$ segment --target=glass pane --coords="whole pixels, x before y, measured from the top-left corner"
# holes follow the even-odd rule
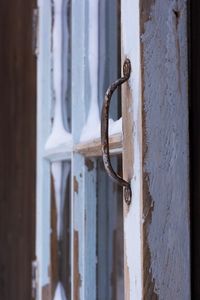
[[[121,45],[120,41],[121,37],[120,30],[120,0],[109,0],[111,1],[104,0],[100,0],[99,3],[99,104],[101,108],[102,106],[104,96],[107,89],[110,84],[120,77],[121,71]],[[119,88],[112,97],[111,105],[110,110],[110,117],[114,120],[118,120],[121,116],[121,104],[120,100],[121,92]]]

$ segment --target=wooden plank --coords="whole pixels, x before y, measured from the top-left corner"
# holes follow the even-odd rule
[[[101,146],[101,142],[100,138],[93,140],[86,143],[81,143],[74,146],[74,151],[79,153],[85,156],[86,157],[93,157],[102,156]],[[122,135],[120,134],[116,134],[112,136],[111,135],[109,140],[110,152],[112,155],[121,154],[122,152]]]
[[[37,67],[37,175],[37,192],[36,197],[37,201],[36,222],[36,254],[39,268],[38,273],[38,288],[37,299],[42,300],[42,294],[45,289],[50,283],[50,207],[51,203],[50,198],[50,163],[43,157],[45,144],[50,133],[51,125],[51,95],[52,91],[51,84],[51,2],[43,0],[38,0],[39,17],[38,40],[39,50],[38,48]]]
[[[141,1],[141,21],[143,76],[142,80],[143,90],[143,105],[142,109],[143,119],[143,219],[144,229],[143,233],[144,279],[144,298],[161,299],[190,299],[190,266],[189,197],[189,167],[188,107],[188,85],[187,52],[187,6],[186,1],[179,1],[175,2],[158,0],[159,1]]]
[[[125,300],[139,299],[143,299],[143,265],[142,234],[142,129],[141,106],[141,76],[140,53],[140,31],[139,22],[140,18],[139,7],[140,1],[123,0],[121,1],[122,43],[122,65],[126,56],[131,60],[132,70],[129,82],[123,85],[122,94],[123,136],[123,177],[127,180],[131,182],[132,194],[132,200],[129,207],[124,201],[124,265],[125,287]]]
[[[84,282],[83,280],[84,276],[83,261],[84,257],[83,250],[84,245],[81,236],[84,238],[83,230],[84,226],[84,201],[81,197],[81,192],[80,195],[80,202],[77,196],[80,190],[82,192],[82,173],[83,159],[79,156],[72,155],[72,180],[71,178],[72,185],[71,194],[72,192],[71,201],[71,264],[72,268],[71,273],[71,298],[76,300],[83,299],[84,287]],[[83,115],[84,109],[84,79],[85,65],[84,61],[85,45],[84,35],[85,27],[85,3],[80,1],[72,2],[72,36],[76,37],[72,41],[72,83],[73,81],[72,90],[72,101],[74,104],[72,107],[72,133],[74,142],[79,142],[81,130],[84,125]],[[81,122],[76,122],[73,118],[77,112],[77,104],[81,113],[79,121]],[[80,31],[79,25],[82,27]]]
[[[191,171],[190,176],[191,185],[190,189],[191,195],[190,197],[191,201],[191,286],[192,290],[191,299],[200,299],[200,287],[199,283],[200,273],[200,241],[199,237],[200,221],[200,187],[199,183],[200,173],[200,136],[198,133],[200,126],[200,100],[199,102],[200,94],[200,87],[199,83],[200,73],[200,59],[199,55],[200,49],[200,41],[198,37],[200,36],[200,25],[199,21],[200,9],[200,2],[196,0],[190,2],[189,6],[190,8],[189,31],[190,37],[190,41],[189,45],[190,49],[190,92],[190,155]]]
[[[189,227],[189,180],[188,157],[188,102],[187,79],[187,7],[185,1],[174,2],[166,1],[122,1],[122,29],[123,57],[129,57],[132,65],[132,73],[128,86],[124,86],[122,99],[128,100],[123,105],[124,129],[124,147],[126,152],[124,158],[124,176],[131,181],[133,197],[130,207],[124,205],[125,251],[125,285],[126,299],[190,299],[190,250]],[[133,147],[129,136],[132,130]],[[132,119],[131,123],[126,127],[127,121]],[[131,147],[133,149],[133,154],[129,156]]]
[[[91,141],[75,144],[73,148],[73,151],[82,155],[86,157],[97,157],[102,156],[101,145],[100,137]],[[64,160],[69,160],[71,159],[71,155],[72,149],[64,148],[59,148],[59,151],[51,153],[52,154],[44,154],[44,158],[48,159],[51,163],[52,162]],[[121,133],[110,136],[109,142],[110,150],[110,154],[113,155],[121,154],[122,152],[122,136]]]
[[[0,52],[0,76],[1,98],[0,121],[0,137],[1,141],[0,154],[0,241],[1,245],[0,250],[0,299],[12,300],[31,299],[32,260],[34,260],[35,251],[35,202],[36,140],[36,62],[32,50],[32,13],[35,6],[35,1],[17,0],[1,1],[0,6],[0,39],[1,43]]]
[[[84,157],[77,153],[72,153],[72,175],[73,173],[72,184],[71,217],[71,253],[72,259],[71,263],[72,267],[72,280],[71,299],[96,299],[96,177],[95,162],[92,160],[85,160]],[[90,91],[89,82],[85,79],[88,75],[88,66],[85,57],[87,50],[86,36],[88,27],[86,15],[88,10],[88,4],[80,0],[72,2],[72,36],[74,37],[72,40],[72,104],[72,130],[73,140],[75,144],[79,143],[81,133],[84,126],[87,114],[86,113],[89,106],[86,99],[90,99]]]

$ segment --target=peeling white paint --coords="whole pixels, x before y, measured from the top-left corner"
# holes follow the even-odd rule
[[[140,48],[140,13],[139,0],[132,1],[132,0],[121,0],[122,36],[122,45],[124,53],[124,56],[130,59],[132,67],[132,71],[129,83],[131,89],[133,106],[133,111],[129,112],[133,114],[134,127],[133,138],[133,154],[134,158],[133,173],[133,178],[131,182],[132,192],[132,202],[125,218],[124,225],[125,251],[125,256],[129,272],[130,286],[130,291],[126,291],[126,300],[133,299],[142,300],[143,298],[143,275],[142,277],[143,263],[142,236],[142,151],[141,147],[142,143],[142,119],[141,115],[142,111],[141,100],[141,81]]]
[[[71,151],[72,145],[72,136],[64,127],[62,111],[62,107],[63,95],[62,91],[63,87],[62,82],[62,47],[63,43],[62,36],[62,32],[63,24],[62,26],[63,17],[62,13],[63,1],[61,0],[54,0],[54,15],[53,38],[53,84],[55,96],[55,108],[53,125],[51,134],[48,139],[45,146],[45,156],[47,157],[52,155],[56,151],[60,148],[64,148],[69,151]],[[64,114],[67,114],[66,110]]]
[[[80,141],[83,142],[93,139],[100,136],[100,119],[99,115],[98,96],[98,58],[99,60],[98,53],[99,52],[98,45],[99,47],[98,38],[98,21],[99,17],[98,12],[98,0],[89,0],[89,51],[88,56],[89,54],[89,69],[91,94],[90,105],[89,111],[86,123],[82,131]]]

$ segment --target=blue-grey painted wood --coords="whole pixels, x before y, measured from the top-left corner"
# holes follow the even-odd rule
[[[39,16],[38,41],[37,73],[37,188],[36,221],[36,253],[38,265],[38,290],[37,299],[42,300],[42,288],[50,284],[49,270],[50,264],[50,169],[49,162],[43,158],[44,148],[47,138],[50,132],[51,124],[51,49],[51,1],[42,0],[38,0]]]
[[[96,240],[97,236],[96,229],[96,204],[97,200],[96,189],[97,184],[96,181],[96,160],[92,159],[90,160],[86,160],[85,173],[85,190],[84,194],[85,198],[85,295],[84,299],[96,299]]]
[[[158,0],[149,2],[149,6],[144,5],[145,18],[142,23],[143,35],[142,41],[143,45],[142,57],[144,74],[143,81],[143,116],[145,137],[144,142],[144,180],[145,184],[144,197],[144,206],[147,213],[144,219],[146,248],[150,252],[146,256],[146,269],[151,271],[145,274],[144,282],[148,282],[145,297],[151,299],[153,291],[158,299],[178,299],[187,300],[191,299],[190,288],[190,227],[189,194],[189,145],[188,122],[188,55],[187,47],[188,43],[187,30],[187,0],[174,1],[168,0]]]

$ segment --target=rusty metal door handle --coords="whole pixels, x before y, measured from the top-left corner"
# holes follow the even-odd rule
[[[109,110],[110,106],[111,98],[115,90],[121,85],[129,79],[131,71],[131,63],[129,59],[126,59],[123,66],[123,77],[120,78],[110,85],[105,95],[104,101],[102,109],[101,120],[101,143],[103,160],[105,168],[108,174],[116,183],[125,188],[124,192],[125,200],[128,205],[131,203],[131,188],[130,183],[126,181],[117,174],[114,170],[111,164],[110,158],[109,147]]]

